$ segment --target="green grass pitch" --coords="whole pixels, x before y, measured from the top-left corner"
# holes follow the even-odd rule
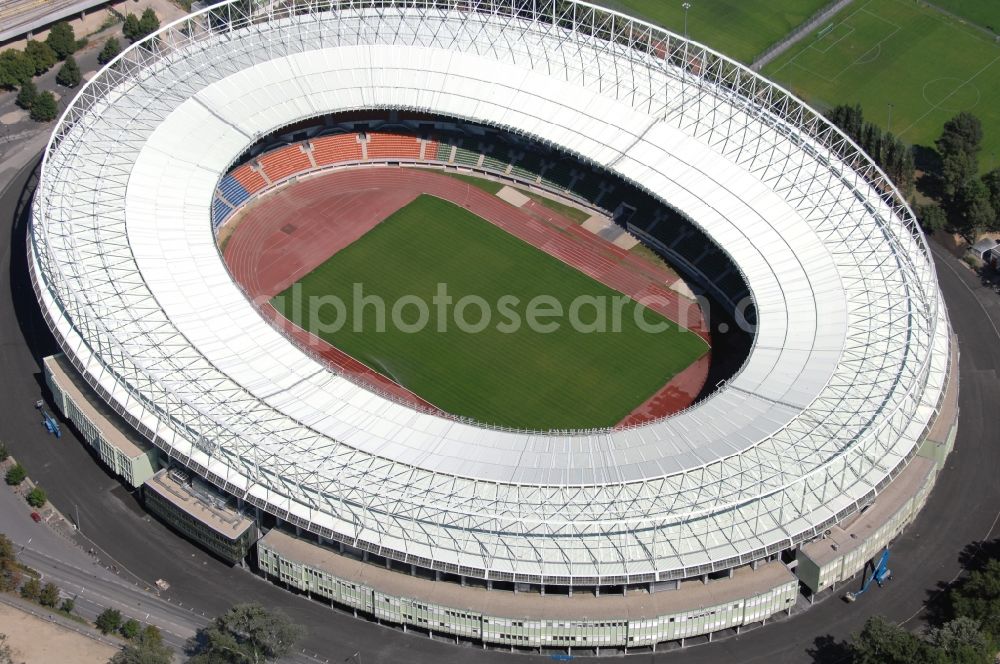
[[[566,312],[574,297],[584,295],[609,298],[621,295],[453,203],[422,195],[301,279],[301,295],[335,295],[345,301],[346,323],[338,330],[318,333],[320,337],[446,411],[496,425],[546,430],[613,426],[673,377],[709,350],[704,340],[670,322],[668,330],[653,334],[639,328],[633,315],[638,304],[630,299],[624,306],[620,332],[584,333],[573,330],[564,316],[558,331],[543,334],[524,325],[515,332],[497,330],[497,324],[506,321],[493,306],[493,320],[483,332],[473,333],[457,329],[451,308],[444,333],[437,330],[435,309],[431,302],[439,283],[446,283],[455,301],[466,295],[478,295],[493,305],[505,294],[520,298],[519,311],[523,321],[527,302],[537,295],[555,296]],[[387,304],[387,319],[391,321],[391,305],[403,296],[415,295],[429,305],[431,323],[420,332],[409,333],[389,325],[384,333],[373,332],[378,314],[373,305],[362,308],[362,332],[355,331],[352,291],[354,283],[363,283],[364,295],[379,295]],[[339,317],[335,307],[317,307],[316,318],[329,326]],[[277,310],[288,309],[293,287],[274,298]],[[658,313],[642,308],[647,322],[667,323]],[[417,320],[416,307],[402,310],[407,324]],[[310,320],[310,302],[303,296],[302,321]],[[465,320],[479,321],[479,308],[470,306]],[[587,307],[579,318],[593,321],[593,309]]]
[[[804,22],[827,4],[829,0],[770,0],[766,2],[747,0],[692,0],[688,16],[688,37],[749,65],[755,57]],[[678,34],[684,34],[684,12],[681,0],[602,0],[600,4],[663,26]]]
[[[968,20],[995,33],[1000,33],[1000,3],[995,0],[935,0],[935,4],[944,9]]]
[[[862,103],[866,118],[886,127],[892,112],[891,130],[911,144],[932,146],[947,119],[965,109],[975,114],[983,121],[984,139],[979,163],[983,172],[1000,163],[996,161],[1000,141],[1000,46],[983,32],[941,12],[908,0],[870,0],[853,4],[812,35],[771,63],[763,72],[822,110],[841,103]]]

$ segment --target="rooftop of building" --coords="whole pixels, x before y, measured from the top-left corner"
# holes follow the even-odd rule
[[[210,489],[199,484],[191,484],[189,478],[167,470],[162,470],[145,482],[144,486],[218,533],[232,540],[238,539],[254,522],[227,505],[224,498]]]
[[[105,440],[131,459],[146,454],[152,447],[86,383],[64,354],[44,358],[44,363],[51,373],[62,390],[70,397],[82,412],[97,428]]]

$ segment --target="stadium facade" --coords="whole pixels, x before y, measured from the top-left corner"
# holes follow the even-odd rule
[[[284,583],[383,619],[490,643],[536,647],[636,647],[752,623],[793,605],[799,582],[785,565],[817,542],[879,512],[869,507],[895,501],[864,546],[884,547],[917,512],[954,437],[955,349],[927,245],[905,201],[876,165],[823,117],[787,92],[713,50],[627,16],[572,0],[316,0],[266,4],[230,2],[185,18],[126,51],[85,86],[59,122],[45,154],[28,246],[31,275],[41,308],[67,359],[101,402],[159,450],[161,459],[204,479],[273,530],[258,545],[259,568]],[[221,178],[259,138],[306,119],[333,113],[387,109],[432,114],[499,128],[553,146],[631,183],[678,211],[727,251],[752,295],[756,321],[752,351],[740,371],[707,398],[673,417],[630,429],[547,432],[504,430],[414,410],[331,372],[265,321],[226,271],[213,234],[212,207]],[[694,588],[687,631],[642,604],[669,586],[682,592],[691,579],[704,586],[741,583],[739,618],[721,589],[715,605]],[[372,583],[364,600],[351,552],[460,595],[417,602],[422,587]],[[493,621],[442,578],[496,594],[522,590]],[[539,629],[524,637],[510,619],[537,613],[530,602],[583,589],[605,596],[538,609]],[[301,537],[337,552],[342,562],[310,564]],[[802,582],[814,592],[829,586],[822,555],[814,555],[816,581]],[[833,583],[855,574],[866,561],[859,548],[856,561],[841,564]],[[399,606],[433,607],[441,627]],[[280,525],[299,536],[282,559]],[[920,476],[907,485],[893,481],[908,471]],[[574,624],[591,636],[578,642]]]

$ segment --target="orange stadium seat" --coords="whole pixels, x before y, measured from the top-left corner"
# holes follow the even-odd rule
[[[313,156],[318,166],[324,166],[344,162],[361,160],[362,156],[362,150],[355,133],[324,136],[312,140]]]
[[[420,159],[420,143],[414,135],[406,135],[383,133],[369,133],[368,138],[367,154],[369,159],[395,158],[414,159]]]
[[[265,179],[248,164],[244,164],[232,172],[232,176],[240,183],[249,194],[253,194],[262,189],[267,185]]]
[[[437,154],[439,143],[437,140],[432,138],[426,141],[426,146],[424,152],[424,158],[429,160],[433,160],[437,158]]]
[[[294,144],[268,153],[260,157],[259,161],[264,171],[272,182],[278,181],[300,172],[309,170],[312,166],[308,156],[302,151],[300,144]]]

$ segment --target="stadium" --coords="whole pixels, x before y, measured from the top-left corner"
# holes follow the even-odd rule
[[[920,510],[955,436],[958,355],[924,237],[896,187],[847,137],[794,96],[718,52],[622,14],[573,0],[388,0],[249,3],[233,0],[191,15],[128,49],[94,77],[67,109],[46,148],[27,249],[33,287],[64,356],[46,364],[47,381],[66,417],[104,446],[112,438],[81,404],[84,398],[151,460],[146,504],[186,511],[154,483],[179,482],[215,498],[170,522],[184,534],[292,589],[389,624],[505,648],[635,651],[757,625],[855,577]],[[520,256],[503,283],[526,293],[540,282],[578,292],[625,294],[667,321],[669,354],[639,341],[586,347],[589,376],[573,364],[585,351],[518,338],[523,363],[467,365],[468,357],[503,358],[502,334],[477,342],[478,356],[449,343],[432,351],[444,377],[406,368],[414,340],[373,348],[370,335],[321,338],[285,323],[275,299],[325,269],[334,285],[365,269],[391,290],[429,266],[447,266],[455,283],[477,278],[489,287],[510,254]],[[565,223],[575,211],[610,221],[597,234]],[[680,375],[689,381],[653,409],[635,410]],[[270,260],[294,247],[312,250],[297,263]],[[611,249],[631,237],[647,255]],[[747,330],[728,343],[721,322]]]

